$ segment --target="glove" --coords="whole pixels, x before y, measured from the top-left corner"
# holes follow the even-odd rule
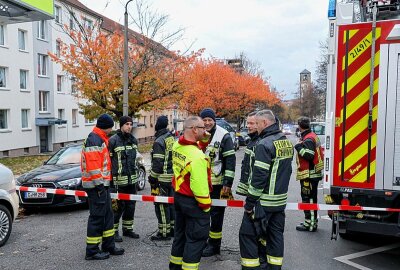
[[[116,199],[112,199],[112,208],[114,212],[117,212],[118,210],[118,200]]]
[[[151,195],[153,196],[157,196],[161,193],[160,192],[158,185],[157,187],[153,187],[152,185],[151,190]]]
[[[158,185],[159,183],[158,179],[150,175],[148,177],[148,181],[150,184],[151,185]]]
[[[331,196],[329,195],[324,195],[324,199],[326,204],[334,204],[334,202]]]
[[[222,188],[220,194],[220,199],[227,200],[234,200],[234,198],[232,194],[232,191],[227,192],[223,192]]]

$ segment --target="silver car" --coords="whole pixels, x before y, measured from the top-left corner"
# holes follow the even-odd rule
[[[15,183],[13,174],[10,169],[1,164],[0,165],[0,247],[4,245],[8,240],[12,230],[12,224],[18,215],[18,211],[19,201],[16,191]]]

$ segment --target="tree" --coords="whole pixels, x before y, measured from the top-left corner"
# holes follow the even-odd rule
[[[205,60],[199,59],[193,64],[185,77],[185,91],[181,101],[181,106],[194,114],[198,114],[204,107],[210,107],[214,109],[219,117],[224,117],[228,116],[232,119],[243,118],[250,112],[255,110],[262,104],[270,107],[279,102],[279,99],[275,92],[270,91],[269,87],[261,77],[252,75],[245,72],[241,74],[236,72],[232,68],[217,60]]]
[[[80,109],[87,119],[94,119],[102,112],[109,112],[118,119],[122,114],[122,97],[123,43],[122,26],[104,17],[102,19],[102,23],[97,23],[90,27],[85,26],[83,18],[77,18],[70,9],[76,26],[72,28],[67,25],[63,25],[63,31],[69,35],[71,43],[61,43],[60,56],[49,53],[52,60],[62,65],[63,70],[75,78],[75,85],[78,90],[76,95]],[[129,87],[129,109],[130,115],[135,115],[141,110],[148,110],[156,106],[160,108],[168,105],[177,100],[182,93],[181,77],[188,68],[189,64],[202,52],[192,53],[187,56],[167,50],[163,44],[152,40],[162,29],[166,22],[166,17],[155,15],[145,8],[142,1],[136,1],[137,6],[141,7],[136,15],[135,25],[140,27],[142,34],[129,30]],[[181,30],[160,39],[169,46],[174,38],[179,38]],[[150,39],[143,34],[150,34]]]
[[[315,91],[319,99],[320,109],[320,113],[323,117],[325,115],[326,103],[327,81],[327,77],[328,57],[328,40],[324,41],[326,42],[320,42],[320,58],[317,62],[316,73],[315,71],[316,77],[316,79],[314,87],[315,87]]]

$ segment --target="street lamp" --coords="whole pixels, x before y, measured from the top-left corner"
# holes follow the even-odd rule
[[[123,75],[123,114],[124,116],[128,116],[128,86],[129,82],[128,77],[128,15],[127,8],[129,3],[133,1],[134,0],[130,0],[126,3],[125,7],[124,20],[124,63],[123,68],[124,66]]]

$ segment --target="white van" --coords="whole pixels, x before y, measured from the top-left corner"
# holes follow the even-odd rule
[[[13,174],[10,169],[1,164],[0,165],[0,247],[4,245],[7,241],[11,233],[12,228],[12,224],[18,214],[19,200],[16,191],[15,183]]]

